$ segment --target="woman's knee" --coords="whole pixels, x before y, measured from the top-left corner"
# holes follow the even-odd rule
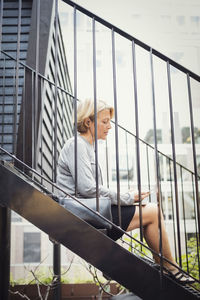
[[[158,212],[159,214],[158,205],[155,203],[148,203],[145,208],[146,208],[147,213],[150,217],[153,222],[154,220],[157,221],[158,219]],[[161,211],[161,219],[163,218],[162,213]]]

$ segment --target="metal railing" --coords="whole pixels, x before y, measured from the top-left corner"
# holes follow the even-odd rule
[[[139,101],[141,101],[138,96],[137,63],[136,46],[140,47],[149,55],[150,63],[150,73],[153,114],[153,131],[154,143],[153,143],[155,166],[154,172],[155,176],[156,187],[158,195],[159,224],[161,225],[160,216],[160,210],[163,205],[162,196],[162,187],[160,153],[158,150],[157,129],[157,110],[155,90],[155,73],[154,69],[155,63],[155,58],[165,63],[166,81],[168,93],[168,105],[170,122],[169,127],[171,139],[171,152],[172,158],[166,155],[166,161],[170,170],[171,184],[169,192],[172,196],[172,218],[174,222],[174,229],[176,256],[181,267],[182,265],[182,247],[180,207],[181,200],[183,204],[184,233],[185,245],[187,245],[184,194],[182,172],[184,169],[188,176],[192,176],[192,195],[191,203],[194,202],[194,210],[195,230],[194,234],[196,238],[197,252],[199,254],[199,238],[200,218],[199,195],[199,177],[197,169],[197,158],[196,149],[199,145],[195,141],[194,127],[195,128],[193,113],[193,100],[198,101],[192,98],[191,85],[191,79],[199,85],[200,77],[171,59],[113,25],[69,0],[63,0],[68,4],[73,7],[74,23],[73,22],[74,32],[74,88],[75,102],[76,104],[78,86],[77,79],[77,11],[91,19],[92,25],[91,34],[92,38],[93,64],[94,96],[94,103],[96,102],[97,94],[97,90],[96,75],[97,71],[96,60],[96,25],[100,24],[111,32],[110,33],[113,85],[113,100],[115,111],[115,142],[116,164],[116,176],[119,213],[120,220],[120,177],[119,156],[119,135],[118,112],[117,86],[116,63],[116,47],[115,42],[117,34],[125,40],[129,40],[132,48],[132,58],[133,86],[131,87],[134,91],[135,123],[136,164],[137,180],[137,187],[139,195],[141,198],[142,180],[142,170],[141,161],[140,124],[142,121],[139,117]],[[187,91],[187,104],[189,108],[189,115],[191,135],[191,146],[193,166],[189,169],[177,163],[177,154],[175,132],[174,107],[172,80],[172,67],[185,76]],[[140,239],[143,240],[142,209],[140,203]],[[98,158],[96,154],[96,171],[98,164]],[[96,152],[97,154],[97,138],[95,138]],[[159,248],[162,254],[162,243]],[[162,241],[161,230],[160,231],[160,241]],[[75,129],[76,127],[76,118],[75,120]],[[195,170],[192,173],[191,169]],[[150,185],[148,180],[148,187]]]
[[[55,23],[50,32],[53,42],[50,48],[51,56],[44,69],[40,70],[40,64],[41,22],[42,14],[40,1],[35,2],[36,32],[35,61],[33,66],[29,65],[29,60],[21,57],[21,41],[22,31],[21,23],[25,1],[19,1],[18,12],[18,30],[16,42],[15,57],[10,50],[3,49],[5,33],[2,26],[4,18],[3,8],[6,1],[1,0],[0,19],[0,33],[1,49],[0,56],[1,122],[1,158],[9,161],[10,154],[16,155],[16,165],[26,173],[28,169],[36,174],[31,177],[53,193],[56,187],[56,166],[59,153],[65,142],[72,134],[72,105],[74,109],[75,163],[75,182],[77,187],[78,166],[77,161],[77,116],[78,90],[78,63],[77,59],[78,47],[77,22],[77,11],[91,20],[93,91],[93,95],[95,111],[95,125],[97,124],[96,106],[98,97],[97,88],[96,25],[100,24],[109,31],[112,68],[113,102],[115,110],[114,131],[114,145],[115,161],[112,171],[110,167],[110,158],[114,154],[108,142],[105,151],[106,163],[105,170],[108,187],[115,185],[118,197],[119,224],[121,224],[121,216],[120,195],[124,182],[128,190],[133,184],[137,188],[140,198],[144,182],[149,191],[153,186],[155,192],[160,196],[156,198],[159,212],[159,224],[161,224],[160,217],[161,208],[164,213],[166,222],[172,222],[174,251],[177,263],[182,267],[182,256],[186,252],[186,264],[187,272],[190,273],[188,248],[189,232],[187,228],[187,211],[188,201],[191,212],[189,217],[192,222],[198,264],[199,266],[199,240],[200,218],[199,195],[199,178],[197,162],[198,148],[195,129],[198,125],[194,119],[193,91],[191,82],[199,86],[200,82],[200,77],[171,59],[87,10],[71,1],[63,0],[73,8],[73,62],[74,68],[73,93],[68,75],[68,70],[62,44],[61,28],[58,16],[58,1],[55,1],[54,13]],[[177,161],[177,150],[174,119],[174,106],[172,80],[172,66],[185,77],[189,112],[191,148],[193,165],[190,169]],[[120,124],[118,119],[119,108],[116,54],[116,36],[120,36],[131,44],[132,83],[129,88],[133,91],[134,122],[135,132]],[[137,47],[142,49],[149,55],[150,69],[150,79],[152,98],[152,118],[153,122],[152,133],[153,144],[148,142],[141,138],[140,133],[141,122],[139,108],[141,101],[138,91],[138,66]],[[155,78],[155,58],[165,64],[170,125],[171,150],[169,155],[159,149],[157,117],[157,100]],[[140,217],[140,227],[138,244],[142,247],[146,247],[143,242],[142,203],[139,204]],[[99,150],[97,139],[97,126],[95,126],[95,146],[96,178],[98,178]],[[125,179],[122,180],[123,173],[122,162],[120,155],[123,151],[126,162]],[[97,179],[96,186],[97,212],[99,207],[99,184]],[[165,259],[162,254],[162,237],[160,229],[160,249],[161,265]],[[131,246],[135,240],[133,236],[123,232],[130,240]],[[120,140],[124,140],[123,148]],[[149,201],[153,201],[150,194]],[[169,202],[171,206],[169,214]]]

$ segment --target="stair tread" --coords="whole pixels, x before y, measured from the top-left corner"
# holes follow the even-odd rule
[[[132,293],[127,293],[129,294],[124,294],[116,296],[111,297],[110,299],[115,300],[141,300],[143,299],[137,296]]]

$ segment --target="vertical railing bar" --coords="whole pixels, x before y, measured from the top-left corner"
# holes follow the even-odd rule
[[[54,175],[54,182],[56,182],[56,178],[57,162],[57,123],[57,119],[58,93],[58,0],[55,0],[55,88],[54,107],[54,153]]]
[[[3,141],[4,134],[4,130],[5,130],[4,126],[5,114],[5,85],[6,71],[5,73],[6,69],[6,60],[4,55],[3,71],[3,95],[2,110],[2,139],[1,137],[2,142],[2,146],[3,148],[4,139]]]
[[[184,194],[183,179],[182,171],[182,167],[180,165],[180,173],[181,183],[182,195],[182,199],[183,213],[184,229],[185,242],[186,258],[187,272],[189,272],[188,254],[187,239],[186,224],[185,208],[185,204],[184,201],[185,203]]]
[[[4,1],[2,0],[0,2],[0,58],[1,60],[2,52],[1,54],[2,38],[2,32],[3,16],[3,7]],[[3,109],[2,114],[3,112],[2,119],[2,131],[1,135],[2,147],[3,147],[4,126],[4,103],[5,99],[4,96],[5,92],[3,90],[3,96],[2,111]],[[4,67],[5,65],[5,56],[4,58]],[[4,85],[3,88],[4,89],[5,89]],[[4,78],[3,81],[4,83]],[[5,73],[4,74],[5,76]],[[5,86],[5,83],[4,84]]]
[[[129,157],[128,148],[128,144],[127,131],[125,131],[125,135],[126,147],[126,157],[127,167],[127,171],[128,185],[128,189],[130,189],[130,185],[129,174]]]
[[[26,116],[26,103],[25,98],[26,82],[26,70],[24,67],[23,71],[24,70],[23,80],[24,82],[23,87],[22,102],[21,104],[23,109],[22,114],[23,125],[22,126],[22,159],[24,163],[26,162],[25,159],[25,132]],[[23,167],[23,172],[25,172],[24,165]]]
[[[1,50],[2,36],[2,31],[3,17],[3,8],[4,0],[1,0],[0,5],[0,58],[1,56]]]
[[[43,117],[44,105],[43,96],[45,91],[44,90],[44,81],[41,77],[41,104],[40,121],[40,143],[41,159],[40,163],[41,165],[41,175],[43,175]],[[44,181],[42,177],[41,178],[41,183],[43,186],[43,181]]]
[[[139,135],[139,123],[138,104],[137,84],[136,61],[135,44],[134,40],[133,39],[132,44],[132,54],[133,74],[134,91],[135,115],[135,121],[136,137],[135,142],[136,140],[136,155],[137,171],[137,175],[138,189],[139,199],[141,199],[141,178],[140,159],[140,154]],[[141,243],[143,240],[143,234],[142,215],[142,209],[141,200],[139,203],[139,210],[140,230],[140,237]]]
[[[96,72],[96,44],[95,25],[95,20],[93,17],[92,22],[92,34],[93,52],[93,79],[94,97],[94,104],[95,128],[95,164],[96,182],[96,210],[99,211],[99,183],[98,176],[99,178],[98,171],[98,151],[97,132],[97,91]]]
[[[159,159],[159,176],[160,180],[159,184],[160,190],[160,206],[162,211],[164,211],[163,206],[163,199],[162,201],[163,197],[162,190],[161,175],[160,167],[161,167],[160,161],[160,157],[163,155],[159,153],[158,157]],[[163,158],[164,160],[164,157]]]
[[[118,209],[119,225],[121,228],[121,215],[120,196],[120,186],[119,167],[119,151],[118,132],[118,120],[117,101],[117,91],[116,72],[116,68],[115,49],[115,33],[113,29],[112,30],[112,55],[113,81],[113,89],[114,99],[115,117],[115,139],[116,157],[116,169],[117,187],[117,197]]]
[[[107,181],[107,185],[108,189],[110,185],[109,182],[109,167],[108,152],[108,143],[106,138],[106,167]]]
[[[51,111],[51,118],[53,121],[54,117],[54,100],[53,102],[54,94],[54,89],[53,89],[51,84],[49,82],[50,90],[51,88],[52,98],[50,103]],[[52,153],[54,153],[54,129],[52,125],[51,130],[51,145]],[[52,167],[51,171],[51,178],[53,182],[54,179],[54,168]],[[53,154],[51,158],[52,162],[52,166],[53,166],[54,166],[54,156]],[[54,191],[54,186],[50,187],[52,188],[52,194]]]
[[[34,145],[35,141],[35,114],[34,97],[34,86],[35,74],[32,70],[31,72],[31,97],[32,113],[31,119],[32,121],[31,125],[32,127],[32,132],[31,141],[32,141],[31,145]],[[32,155],[31,160],[31,166],[29,167],[33,167],[34,159],[34,155],[33,146],[31,150]],[[32,174],[33,176],[33,173]]]
[[[174,127],[173,111],[172,96],[171,79],[170,66],[169,61],[167,61],[167,73],[168,85],[169,99],[170,119],[171,130],[172,148],[173,166],[174,180],[175,196],[176,206],[177,226],[178,247],[179,260],[179,264],[181,268],[182,266],[181,248],[181,244],[180,225],[178,199],[178,188],[177,179],[176,160],[175,140]]]
[[[57,150],[57,117],[58,111],[57,113],[58,105],[58,0],[55,0],[55,21],[54,25],[55,31],[54,30],[55,46],[55,82],[54,109],[54,113],[53,111],[54,120],[53,125],[54,123],[54,127],[53,134],[54,132],[53,143],[53,152],[54,156],[53,161],[54,159],[53,166],[53,178],[54,182],[56,182],[57,160],[58,155]],[[54,299],[59,300],[61,299],[61,245],[59,244],[54,244],[53,251],[53,263],[54,273],[57,277],[56,282],[56,287],[54,290]]]
[[[75,121],[74,127],[75,145],[74,149],[75,165],[75,196],[77,197],[77,159],[77,36],[76,11],[76,6],[74,6],[74,44],[74,123]]]
[[[13,133],[12,131],[13,138],[12,153],[14,153],[15,135],[15,110],[16,109],[15,105],[16,107],[15,103],[16,99],[15,94],[16,90],[15,89],[15,77],[16,71],[16,67],[14,64],[13,69],[13,77],[12,75],[13,83],[13,94],[12,92],[13,98],[13,117],[12,121],[13,129]],[[13,163],[14,165],[14,161],[13,159]]]
[[[188,73],[187,75],[187,79],[188,95],[189,105],[190,117],[190,121],[191,135],[192,141],[193,159],[194,169],[195,179],[195,183],[196,199],[197,211],[198,229],[198,244],[200,241],[200,205],[198,181],[197,161],[196,156],[195,138],[194,135],[194,123],[193,114],[192,99],[191,86],[190,81],[190,77]]]
[[[35,51],[36,49],[35,58],[35,90],[34,109],[35,113],[34,118],[34,136],[35,134],[34,140],[35,142],[33,146],[34,152],[34,158],[33,163],[35,170],[36,168],[36,163],[37,165],[36,158],[37,154],[38,132],[37,133],[38,125],[38,82],[39,64],[39,42],[40,36],[39,38],[40,32],[40,0],[38,0],[36,5],[36,46]]]
[[[193,191],[193,195],[194,201],[193,200],[194,206],[195,220],[196,236],[197,252],[198,265],[200,265],[200,259],[199,250],[200,252],[199,245],[199,241],[197,221],[197,216],[195,202],[195,195],[194,186],[194,182],[193,178],[194,176],[195,175],[191,174],[192,182]],[[199,269],[199,280],[200,278],[200,267]]]
[[[21,27],[21,16],[22,4],[22,0],[19,0],[18,3],[19,3],[18,10],[18,17],[17,36],[17,47],[16,60],[16,64],[15,83],[15,101],[14,108],[15,106],[14,115],[14,151],[13,151],[16,156],[17,146],[17,123],[18,109],[19,83],[19,68],[20,50],[20,45]]]
[[[150,180],[150,176],[149,161],[149,156],[148,145],[146,145],[146,151],[147,165],[147,171],[148,185],[148,189],[150,192],[151,186]],[[149,200],[151,203],[151,192],[149,195]]]
[[[62,116],[62,125],[63,123],[62,130],[62,148],[64,145],[64,140],[65,142],[64,135],[64,105],[65,93],[61,91],[62,99],[61,108],[62,114],[61,118]],[[66,98],[67,100],[67,97]]]
[[[154,137],[154,145],[155,149],[154,153],[155,155],[156,169],[155,167],[156,175],[157,195],[158,215],[159,235],[159,242],[160,262],[161,271],[160,276],[160,286],[162,289],[163,271],[163,259],[162,240],[162,232],[161,213],[161,198],[160,181],[160,177],[159,166],[160,168],[159,161],[158,147],[157,136],[157,132],[156,113],[155,92],[154,72],[153,58],[152,51],[152,47],[150,50],[150,60],[151,78],[152,98],[153,117]]]
[[[169,164],[170,180],[171,197],[172,205],[172,209],[173,221],[173,225],[174,241],[175,255],[175,259],[177,263],[177,245],[176,236],[175,225],[174,210],[173,195],[172,180],[171,164],[171,160],[169,158],[168,160]]]

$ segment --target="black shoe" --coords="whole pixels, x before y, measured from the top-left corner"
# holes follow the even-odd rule
[[[167,271],[168,275],[172,278],[177,282],[183,285],[190,284],[194,283],[196,281],[193,278],[187,275],[179,270],[177,272],[173,273],[172,271],[168,270]]]

